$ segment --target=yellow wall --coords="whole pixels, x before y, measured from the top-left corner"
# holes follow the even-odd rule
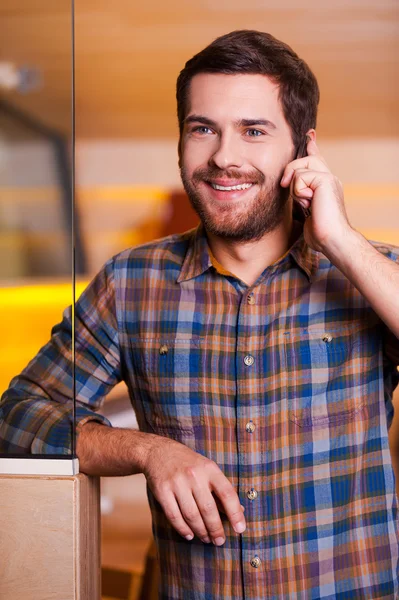
[[[40,348],[49,340],[52,327],[62,319],[63,310],[72,303],[72,282],[63,282],[48,284],[24,285],[7,288],[2,288],[0,296],[0,329],[2,333],[0,349],[0,391],[3,392],[7,387],[12,377],[19,373],[35,355]],[[86,281],[76,283],[76,297],[80,294],[87,285]]]

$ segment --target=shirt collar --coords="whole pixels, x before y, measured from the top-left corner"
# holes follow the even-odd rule
[[[178,283],[197,277],[214,265],[211,255],[203,225],[199,224],[197,228],[191,230],[189,245],[177,282]],[[290,249],[271,266],[277,269],[290,257],[295,261],[298,266],[302,269],[310,280],[317,270],[319,262],[319,253],[310,248],[306,242],[302,231],[299,237]]]
[[[285,256],[289,255],[306,274],[310,281],[318,269],[320,256],[318,252],[312,249],[306,242],[302,231],[299,237]]]
[[[189,233],[191,234],[187,252],[183,262],[182,267],[177,282],[178,283],[194,278],[203,273],[212,266],[206,235],[201,223]]]

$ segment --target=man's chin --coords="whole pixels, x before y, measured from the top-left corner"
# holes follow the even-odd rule
[[[202,223],[207,233],[225,240],[239,242],[245,242],[256,241],[260,239],[268,232],[268,228],[265,223],[262,227],[256,226],[255,227],[253,222],[237,225],[237,222],[221,223],[211,219],[201,219]]]
[[[284,219],[284,210],[277,210],[268,214],[261,215],[255,212],[248,216],[247,214],[241,220],[239,213],[234,216],[230,214],[224,219],[213,214],[202,212],[202,214],[197,211],[204,227],[207,232],[222,239],[239,242],[253,242],[258,241],[268,234],[276,230]]]

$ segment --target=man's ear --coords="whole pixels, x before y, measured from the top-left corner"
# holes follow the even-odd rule
[[[308,141],[312,140],[312,141],[316,142],[316,131],[315,129],[311,129],[307,131],[306,135],[308,139]]]

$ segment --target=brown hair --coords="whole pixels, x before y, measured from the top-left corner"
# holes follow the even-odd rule
[[[317,80],[307,64],[286,44],[278,40],[270,34],[253,30],[237,30],[217,38],[208,46],[188,61],[178,77],[176,89],[177,109],[180,137],[182,133],[191,78],[200,73],[247,74],[260,74],[268,76],[279,85],[279,97],[285,118],[291,130],[293,143],[296,149],[300,146],[308,130],[316,127],[317,109],[320,95]]]

